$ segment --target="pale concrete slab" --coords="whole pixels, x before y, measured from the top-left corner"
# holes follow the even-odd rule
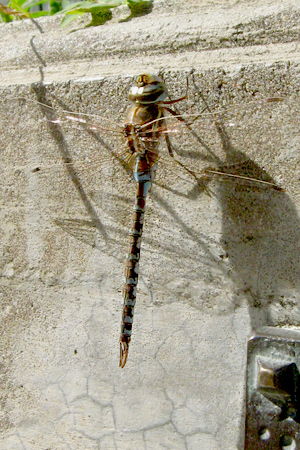
[[[246,342],[251,329],[263,325],[299,325],[299,50],[299,7],[295,2],[221,3],[184,2],[155,2],[151,14],[120,23],[127,10],[117,12],[113,22],[102,27],[82,29],[69,34],[60,30],[56,19],[41,19],[42,35],[30,21],[0,26],[1,96],[1,291],[2,430],[1,443],[3,449],[154,450],[243,449]],[[173,136],[174,145],[190,158],[190,167],[199,172],[213,164],[222,168],[224,160],[235,171],[284,186],[285,192],[212,180],[205,191],[167,159],[166,150],[148,205],[140,268],[140,279],[132,342],[126,368],[118,369],[118,341],[122,300],[123,264],[135,187],[133,181],[113,159],[110,152],[119,146],[117,136],[50,125],[35,100],[51,102],[55,107],[102,115],[121,123],[128,105],[127,94],[133,75],[165,69],[165,79],[173,99],[184,92],[187,73],[194,68],[194,81],[191,85],[188,111],[202,111],[201,92],[213,111],[223,110],[216,123],[209,115],[195,123],[196,135]],[[283,101],[265,102],[273,96]]]

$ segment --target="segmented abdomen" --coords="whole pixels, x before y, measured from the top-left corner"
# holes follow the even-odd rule
[[[143,229],[144,216],[146,200],[146,194],[149,189],[150,182],[137,182],[137,194],[132,217],[133,222],[131,231],[129,233],[130,241],[127,256],[124,275],[125,281],[123,289],[123,296],[124,300],[120,340],[120,367],[124,367],[126,363],[128,352],[129,343],[131,338],[132,327],[138,280],[138,268],[140,256],[140,252],[141,240]]]

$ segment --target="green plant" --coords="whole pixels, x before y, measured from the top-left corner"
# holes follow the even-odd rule
[[[64,14],[61,24],[62,28],[85,13],[90,13],[92,18],[91,25],[100,25],[111,19],[112,15],[111,9],[123,5],[127,5],[131,11],[131,17],[147,13],[151,8],[153,0],[95,0],[79,1],[75,2],[71,0],[10,0],[7,6],[0,4],[0,22],[9,22],[17,19],[32,18],[36,18],[47,15],[53,15]],[[40,8],[44,4],[48,4],[48,10],[41,10],[33,11],[33,9]]]

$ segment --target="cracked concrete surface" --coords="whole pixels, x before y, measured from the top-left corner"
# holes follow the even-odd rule
[[[243,449],[246,343],[251,330],[262,325],[299,326],[299,114],[299,5],[295,2],[209,2],[156,1],[150,14],[126,21],[126,8],[116,11],[112,22],[98,28],[86,28],[79,22],[75,32],[60,31],[57,19],[40,19],[41,33],[30,21],[0,25],[0,46],[1,188],[1,448],[8,450],[73,450],[239,450]],[[203,107],[200,91],[213,112],[222,111],[214,120],[200,117],[195,134],[172,139],[191,160],[191,167],[201,173],[214,159],[220,168],[226,163],[233,171],[246,167],[248,176],[274,182],[284,188],[283,192],[213,179],[204,191],[163,157],[157,180],[149,198],[141,256],[140,275],[132,341],[126,368],[118,369],[118,342],[122,301],[123,263],[135,187],[130,177],[112,160],[110,152],[118,142],[114,136],[50,124],[36,101],[48,102],[58,108],[96,114],[121,122],[128,105],[127,92],[135,74],[163,70],[172,99],[184,92],[187,74],[194,68],[186,109],[199,112]],[[275,97],[281,101],[266,102]]]

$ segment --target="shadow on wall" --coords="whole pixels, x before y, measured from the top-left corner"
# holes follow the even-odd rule
[[[295,289],[299,287],[300,272],[299,237],[300,228],[297,214],[292,201],[286,193],[258,185],[247,186],[240,183],[229,183],[219,182],[218,197],[223,212],[222,227],[222,245],[225,256],[229,258],[232,271],[232,278],[236,287],[235,305],[239,304],[239,293],[248,300],[252,329],[267,325],[299,324],[298,303],[294,295]],[[56,141],[69,174],[82,200],[91,219],[91,222],[85,221],[81,224],[75,219],[59,219],[55,222],[68,233],[80,238],[79,230],[82,224],[82,240],[89,245],[95,246],[94,238],[90,238],[96,228],[105,242],[113,245],[92,203],[91,198],[85,193],[77,173],[72,164],[72,159],[63,135],[57,126],[49,123],[49,128]],[[250,159],[240,150],[233,148],[224,125],[219,121],[215,126],[226,158],[225,162],[218,159],[207,145],[193,132],[196,139],[208,156],[206,163],[213,162],[219,171],[262,180],[273,183],[272,177],[256,163]],[[180,220],[179,216],[166,201],[155,192],[151,195],[172,217],[195,244],[192,255],[183,247],[181,257],[181,264],[188,270],[192,262],[197,268],[197,258],[191,262],[191,258],[199,250],[199,259],[204,251],[211,258],[209,247],[195,231]],[[192,190],[187,197],[195,201],[206,188],[206,179],[199,179]],[[108,143],[96,134],[89,131],[92,137],[108,152],[113,153]],[[170,259],[178,256],[178,248],[171,243],[169,248],[163,248],[165,256],[170,255]],[[40,87],[36,92],[39,101],[45,102],[44,89]],[[198,158],[203,158],[203,154],[199,151]],[[180,195],[179,191],[173,191],[175,195]]]
[[[251,319],[252,329],[265,325],[299,325],[299,302],[293,294],[300,284],[300,249],[299,245],[300,233],[299,219],[291,198],[283,191],[259,187],[256,191],[247,187],[226,183],[219,183],[219,199],[223,211],[222,234],[222,245],[234,271],[234,280],[237,286],[248,299]],[[263,180],[274,183],[273,179],[264,170],[238,150],[233,148],[223,125],[217,125],[218,132],[229,164],[233,163],[238,164],[238,174]],[[221,166],[220,171],[225,169]]]

